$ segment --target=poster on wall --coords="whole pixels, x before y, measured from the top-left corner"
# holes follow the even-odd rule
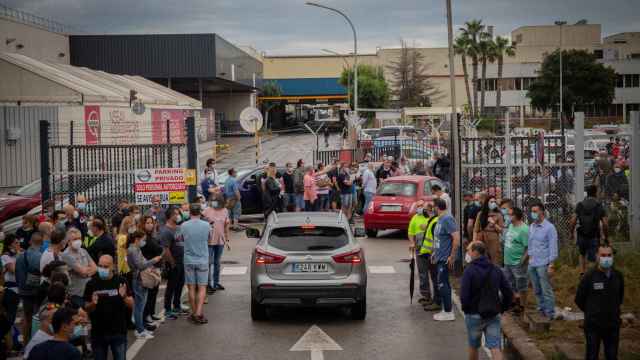
[[[92,105],[90,106],[85,106],[84,109],[85,140],[86,145],[96,145],[100,144],[101,131],[100,126],[100,106],[96,105]]]
[[[132,114],[130,108],[111,108],[106,111],[106,117],[105,121],[110,125],[110,129],[108,143],[117,145],[132,144],[138,143],[140,127],[139,123]]]
[[[167,120],[169,123],[169,130],[170,134],[169,139],[170,143],[177,144],[186,142],[185,123],[185,110],[169,109],[154,109],[151,111],[152,123],[152,140],[153,144],[162,144],[167,143]]]
[[[135,179],[134,183],[135,201],[136,205],[150,205],[153,197],[158,196],[163,204],[183,204],[186,200],[186,192],[187,176],[185,175],[186,169],[180,168],[153,168],[149,169],[139,169],[135,170]]]

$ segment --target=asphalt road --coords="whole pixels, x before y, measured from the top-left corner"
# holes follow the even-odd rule
[[[243,233],[233,234],[232,249],[223,255],[223,269],[222,282],[226,289],[209,297],[209,304],[205,306],[205,314],[210,321],[208,325],[193,325],[185,319],[168,320],[157,330],[155,340],[133,342],[130,346],[130,359],[254,359],[258,360],[313,359],[461,359],[466,357],[466,333],[462,316],[458,311],[456,322],[437,323],[432,320],[431,313],[425,313],[419,305],[409,303],[408,289],[409,271],[408,263],[402,260],[408,258],[407,242],[397,232],[383,234],[383,238],[361,239],[369,269],[368,296],[368,313],[365,321],[352,321],[344,309],[291,309],[271,311],[268,321],[253,322],[250,317],[250,283],[247,269],[254,241],[245,237]],[[296,348],[310,349],[308,341],[336,349],[313,354],[309,351],[291,351],[294,346],[307,331],[311,331]],[[240,274],[234,275],[224,275],[233,272]]]

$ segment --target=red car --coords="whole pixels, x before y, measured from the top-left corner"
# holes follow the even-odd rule
[[[410,221],[415,212],[415,202],[421,199],[427,201],[432,200],[431,186],[435,184],[440,185],[442,189],[446,191],[447,187],[441,180],[435,177],[425,176],[400,176],[386,179],[379,186],[376,194],[365,211],[364,218],[364,225],[368,237],[376,237],[379,230],[387,230],[392,229],[407,230]]]
[[[24,215],[30,210],[39,205],[41,201],[41,180],[36,180],[5,196],[0,196],[0,224],[12,218]]]

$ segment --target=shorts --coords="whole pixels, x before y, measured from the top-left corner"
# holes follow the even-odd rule
[[[577,238],[577,244],[580,255],[585,256],[589,262],[595,262],[597,250],[599,245],[599,238],[586,238],[578,233]]]
[[[494,318],[484,319],[478,314],[465,314],[465,323],[467,330],[469,347],[476,349],[482,347],[482,336],[484,333],[485,341],[485,347],[489,349],[501,349],[501,328],[500,315],[496,315]]]
[[[230,216],[231,220],[239,220],[240,217],[242,213],[241,202],[239,201],[237,201],[234,206],[230,209]]]
[[[353,200],[353,195],[351,194],[342,194],[340,195],[341,203],[341,207],[344,208],[349,208],[352,206]]]
[[[295,203],[296,209],[305,209],[304,193],[296,193],[295,196]]]
[[[503,267],[505,276],[514,290],[521,293],[527,291],[528,287],[528,282],[527,265],[506,265]]]
[[[209,268],[207,264],[184,264],[185,274],[185,284],[190,285],[207,285],[208,281]]]

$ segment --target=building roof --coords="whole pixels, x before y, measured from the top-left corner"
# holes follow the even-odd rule
[[[149,104],[196,107],[201,108],[201,102],[139,76],[117,75],[64,64],[44,62],[36,60],[20,54],[0,52],[0,62],[7,66],[0,66],[0,77],[8,79],[15,91],[7,91],[7,88],[0,88],[0,102],[41,102],[45,103],[56,102],[108,103],[129,103],[130,90],[135,90],[138,98],[145,104]],[[31,84],[24,82],[25,77],[11,78],[21,71],[35,76],[28,77]],[[29,91],[39,85],[47,87],[48,91]]]

